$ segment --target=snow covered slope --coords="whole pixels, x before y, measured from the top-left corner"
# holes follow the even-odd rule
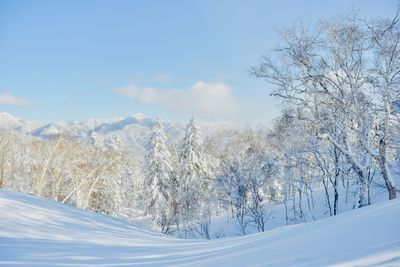
[[[346,266],[400,266],[400,200],[382,202],[369,207],[345,213],[338,216],[310,223],[281,227],[268,232],[240,237],[221,239],[209,241],[203,240],[181,240],[144,230],[128,223],[107,216],[96,214],[40,198],[5,190],[0,190],[0,266],[135,266],[139,265],[154,266],[323,266],[331,265]]]

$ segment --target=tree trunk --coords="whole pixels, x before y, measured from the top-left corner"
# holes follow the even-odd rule
[[[324,186],[326,199],[326,203],[327,203],[330,215],[331,217],[332,215],[332,210],[331,206],[329,193],[328,188],[328,184],[325,180],[325,177],[322,177],[322,181]]]
[[[334,208],[333,212],[334,216],[336,216],[338,212],[338,206],[339,194],[337,189],[338,187],[338,182],[340,173],[339,166],[339,152],[335,146],[334,151],[335,169],[335,175],[333,183],[334,193]]]
[[[396,187],[394,182],[391,176],[391,173],[387,162],[387,158],[386,154],[387,154],[385,137],[382,137],[379,144],[379,152],[380,156],[379,159],[379,163],[381,171],[382,176],[384,180],[388,191],[389,197],[390,200],[396,198]]]

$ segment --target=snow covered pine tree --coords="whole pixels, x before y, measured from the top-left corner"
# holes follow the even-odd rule
[[[171,155],[166,146],[166,136],[159,118],[157,118],[155,126],[153,128],[149,144],[149,149],[146,158],[147,171],[146,171],[144,183],[145,183],[144,189],[145,193],[148,198],[147,209],[147,213],[151,215],[155,223],[160,227],[163,233],[167,232],[169,227],[169,221],[167,217],[167,205],[169,197],[169,193],[171,180],[171,176],[173,168],[170,162],[171,158]]]

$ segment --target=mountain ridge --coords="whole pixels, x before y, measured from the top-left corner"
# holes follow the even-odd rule
[[[125,149],[129,151],[133,151],[141,153],[145,153],[145,147],[148,141],[152,128],[155,124],[155,118],[148,117],[143,114],[138,112],[128,116],[111,119],[96,119],[92,118],[85,121],[77,122],[72,121],[62,122],[52,122],[45,124],[37,122],[26,121],[9,113],[3,112],[0,115],[0,129],[15,131],[22,134],[45,140],[51,139],[53,137],[60,134],[65,134],[80,140],[90,142],[94,133],[102,144],[108,144],[117,140],[122,143]],[[165,130],[172,142],[178,143],[183,138],[186,126],[182,123],[169,121],[164,121],[163,124]],[[205,136],[209,135],[217,131],[227,129],[232,129],[236,127],[234,124],[224,123],[213,123],[199,122]]]

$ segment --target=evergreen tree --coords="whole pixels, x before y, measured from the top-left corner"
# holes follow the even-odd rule
[[[183,221],[189,223],[204,219],[209,216],[210,213],[208,200],[212,197],[210,195],[212,172],[212,165],[204,153],[200,131],[196,122],[193,118],[188,125],[181,149],[179,161],[180,167],[180,195],[181,199],[180,202]]]
[[[157,119],[150,138],[149,149],[146,159],[147,170],[145,177],[145,187],[146,197],[148,198],[147,211],[152,217],[155,222],[160,226],[163,232],[166,232],[168,227],[167,208],[169,196],[172,170],[172,166],[170,162],[171,158],[171,155],[166,146],[166,136],[161,123],[159,119]]]

